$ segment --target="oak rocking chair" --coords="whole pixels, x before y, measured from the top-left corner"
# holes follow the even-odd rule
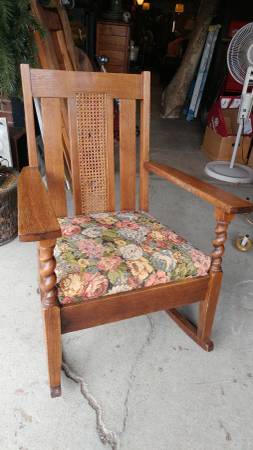
[[[19,236],[22,241],[37,241],[40,267],[40,288],[45,330],[51,397],[61,396],[61,367],[62,361],[61,334],[67,333],[152,312],[164,310],[192,339],[206,351],[213,350],[213,345],[210,336],[222,279],[222,270],[221,266],[228,226],[234,214],[253,211],[253,204],[221,190],[173,168],[149,160],[150,82],[150,73],[126,74],[71,72],[55,70],[30,69],[28,65],[21,65],[29,157],[29,166],[23,169],[19,178]],[[214,205],[216,221],[216,237],[213,242],[214,250],[209,258],[148,214],[148,193],[149,173],[154,173]],[[62,121],[60,104],[63,100],[67,103],[68,115],[68,133],[70,153],[74,215],[68,217],[64,180],[64,157],[62,141]],[[113,102],[115,98],[119,99],[120,107],[120,211],[115,212],[114,144],[113,139]],[[33,109],[33,98],[41,98],[47,189],[41,178],[38,168]],[[139,204],[136,209],[136,101],[140,101],[140,171]],[[196,327],[178,312],[177,307],[199,301],[199,319]]]

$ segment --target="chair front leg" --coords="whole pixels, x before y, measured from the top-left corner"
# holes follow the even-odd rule
[[[61,337],[61,329],[60,308],[57,295],[56,278],[55,270],[56,264],[54,254],[55,240],[49,240],[39,242],[40,286],[44,326],[48,365],[49,381],[51,393],[51,397],[57,397],[61,395],[61,368],[62,360]]]
[[[222,259],[225,249],[224,245],[227,238],[227,231],[229,224],[233,218],[233,215],[227,213],[223,210],[216,208],[215,211],[216,225],[215,234],[216,232],[216,237],[213,242],[214,249],[211,255],[212,260],[211,262],[209,286],[204,301],[200,302],[200,306],[198,330],[198,337],[202,342],[205,349],[205,342],[210,342],[209,337],[210,339],[214,319],[221,286],[222,280]],[[209,351],[213,349],[206,345],[206,350]]]

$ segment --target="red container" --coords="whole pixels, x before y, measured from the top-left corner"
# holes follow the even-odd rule
[[[218,134],[223,137],[231,136],[236,135],[238,126],[237,121],[238,110],[240,103],[240,96],[220,96],[218,100],[214,103],[210,110],[208,114],[207,125],[211,128]],[[250,137],[253,135],[253,115],[251,114],[249,121],[245,123],[244,134]]]

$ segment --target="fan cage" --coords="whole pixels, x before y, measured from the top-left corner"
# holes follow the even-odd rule
[[[249,58],[249,55],[253,54],[253,21],[239,29],[235,34],[230,42],[228,49],[227,56],[227,63],[229,71],[231,75],[238,83],[243,84],[246,75],[247,69],[252,63]]]

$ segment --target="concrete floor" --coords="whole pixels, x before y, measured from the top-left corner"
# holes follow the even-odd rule
[[[63,397],[51,400],[49,396],[39,298],[37,289],[36,245],[14,241],[0,248],[1,301],[0,306],[1,393],[0,450],[100,450],[104,449],[143,450],[253,450],[253,360],[252,356],[253,338],[252,324],[253,314],[253,280],[252,269],[253,251],[243,254],[234,249],[233,240],[238,232],[253,232],[245,217],[238,217],[231,226],[224,262],[224,281],[213,333],[215,348],[209,355],[199,348],[162,312],[67,335],[63,339],[65,366],[68,377],[63,373]],[[203,202],[155,177],[151,179],[151,212],[203,250],[210,252],[214,226],[212,208]],[[158,90],[154,89],[155,100],[152,116],[152,157],[204,178],[203,168],[206,161],[200,152],[201,132],[197,123],[188,123],[184,120],[172,121],[159,119]],[[252,186],[238,187],[222,186],[243,197],[253,196]],[[196,317],[195,307],[188,307],[188,315]]]

